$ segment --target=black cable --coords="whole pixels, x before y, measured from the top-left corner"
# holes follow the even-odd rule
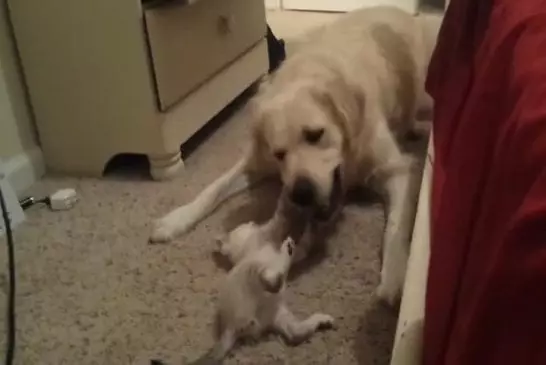
[[[0,186],[0,202],[7,240],[8,260],[9,282],[9,289],[7,311],[7,339],[6,344],[5,365],[12,365],[13,363],[15,346],[15,327],[16,323],[15,310],[15,268],[14,247],[13,236],[8,211],[2,190]]]
[[[30,196],[20,200],[19,203],[22,209],[26,210],[36,204],[45,204],[49,206],[51,206],[51,202],[50,197],[46,197],[41,199],[37,199],[31,196]]]

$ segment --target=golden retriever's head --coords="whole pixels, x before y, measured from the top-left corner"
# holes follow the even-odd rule
[[[338,120],[341,116],[332,110],[332,102],[325,93],[318,91],[314,85],[295,85],[283,88],[282,92],[266,92],[255,100],[254,111],[255,124],[254,133],[255,141],[264,159],[275,165],[280,173],[284,187],[284,194],[293,203],[303,208],[311,210],[317,219],[328,219],[340,204],[344,193],[343,182],[343,169],[346,137],[343,122]]]

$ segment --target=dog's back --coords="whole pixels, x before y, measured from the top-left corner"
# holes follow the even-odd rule
[[[353,135],[368,135],[366,129],[370,125],[359,123],[364,120],[376,120],[383,116],[395,133],[405,134],[412,128],[419,101],[424,100],[424,84],[430,53],[421,19],[394,7],[381,6],[354,11],[342,16],[334,22],[307,35],[299,50],[292,56],[288,58],[265,88],[269,90],[267,99],[273,101],[277,96],[300,95],[306,89],[315,94],[326,93],[331,97],[338,99],[333,102],[355,111],[366,105],[365,116],[358,117],[356,113],[352,113],[357,120],[349,121]]]
[[[439,31],[443,18],[443,16],[439,14],[422,14],[417,16],[422,36],[424,48],[423,49],[423,54],[425,58],[425,69],[428,70],[428,66],[437,41]],[[420,97],[418,104],[422,110],[428,112],[432,110],[432,100],[429,95],[423,92],[419,97]]]

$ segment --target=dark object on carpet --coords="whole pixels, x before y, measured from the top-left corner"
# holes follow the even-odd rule
[[[267,36],[266,34],[268,48],[269,60],[269,73],[274,72],[286,58],[285,44],[284,40],[276,38],[269,26],[267,26]]]
[[[8,271],[9,279],[9,284],[7,298],[6,313],[7,331],[5,343],[6,348],[5,357],[5,365],[12,365],[14,361],[16,342],[16,327],[15,304],[16,279],[15,266],[14,240],[7,206],[2,189],[0,186],[0,211],[2,216],[7,242]]]

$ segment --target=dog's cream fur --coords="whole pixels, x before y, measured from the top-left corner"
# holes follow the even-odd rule
[[[332,202],[332,192],[334,188],[333,172],[337,167],[341,170],[342,191],[365,184],[369,178],[378,181],[387,198],[387,224],[385,232],[379,296],[391,303],[397,300],[402,290],[414,213],[415,192],[412,188],[411,161],[400,151],[398,140],[413,130],[418,101],[424,100],[424,80],[432,47],[430,40],[435,38],[426,28],[422,19],[392,7],[377,7],[353,12],[341,17],[337,22],[311,34],[298,52],[286,60],[276,74],[263,82],[259,92],[250,103],[249,110],[253,114],[252,143],[248,152],[235,166],[209,186],[190,203],[174,210],[156,222],[151,239],[155,241],[166,241],[186,231],[206,216],[226,198],[250,186],[253,178],[276,174],[280,175],[286,191],[290,191],[297,177],[304,176],[314,184],[317,207],[326,209],[333,204],[341,204],[340,198]]]

